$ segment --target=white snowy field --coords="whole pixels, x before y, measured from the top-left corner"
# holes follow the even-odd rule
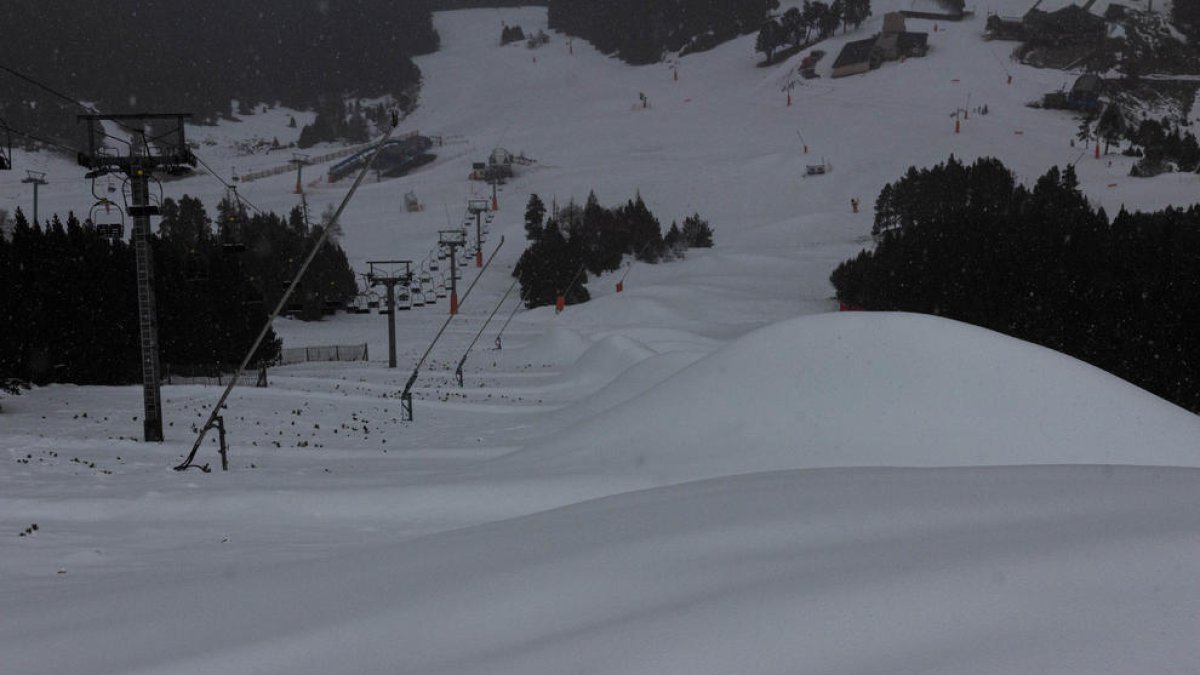
[[[795,63],[756,69],[752,36],[679,60],[679,81],[665,65],[632,68],[558,35],[543,50],[497,46],[501,23],[545,27],[545,9],[471,10],[434,15],[444,49],[419,61],[425,77],[420,106],[400,128],[468,140],[438,149],[438,160],[407,177],[364,185],[344,216],[342,244],[360,271],[368,258],[423,258],[483,186],[466,181],[470,166],[499,145],[539,160],[503,189],[487,249],[506,241],[417,381],[414,422],[402,422],[396,395],[444,318],[445,303],[397,315],[400,369],[387,370],[385,317],[344,315],[316,324],[278,321],[286,346],[369,343],[366,363],[317,363],[273,369],[269,389],[238,388],[225,415],[231,447],[231,472],[172,472],[220,393],[216,386],[165,386],[166,443],[141,443],[141,389],[50,385],[4,401],[0,421],[0,675],[35,673],[1032,673],[1200,672],[1200,419],[1109,375],[1054,352],[956,322],[904,314],[837,313],[827,275],[866,241],[874,194],[906,169],[960,156],[997,155],[1027,180],[1074,160],[1088,196],[1109,210],[1192,203],[1196,176],[1129,179],[1126,157],[1079,158],[1071,116],[1024,107],[1071,76],[1021,67],[1007,58],[1012,44],[980,41],[984,15],[930,32],[931,54],[848,79],[827,79],[840,43],[878,31],[884,10],[910,3],[879,0],[863,29],[830,40],[816,80],[796,80]],[[665,223],[698,212],[714,224],[717,246],[674,263],[633,266],[619,295],[609,277],[589,281],[594,300],[557,315],[550,308],[517,312],[499,351],[492,344],[511,298],[466,361],[463,389],[452,380],[454,366],[503,293],[521,248],[527,195],[582,201],[592,188],[606,206],[640,195]],[[231,143],[254,136],[289,140],[285,111],[273,110],[232,125],[192,130],[209,165],[246,171],[285,162],[288,154],[238,156]],[[49,171],[41,212],[87,211],[91,195],[80,170],[57,158],[17,153],[17,166]],[[241,192],[263,209],[291,209],[293,174],[242,184]],[[329,186],[312,166],[304,173],[314,211],[341,200],[349,181]],[[211,209],[222,190],[216,180],[201,176],[166,185],[167,196],[201,195]],[[0,208],[29,205],[18,176],[1,176]],[[804,165],[825,159],[835,168],[826,178],[800,179]],[[955,136],[951,111],[987,103]],[[400,197],[415,190],[427,209],[405,214]],[[990,8],[1013,15],[1024,5],[1006,0]],[[200,461],[218,464],[211,437]],[[787,108],[784,86],[795,79],[794,104]]]

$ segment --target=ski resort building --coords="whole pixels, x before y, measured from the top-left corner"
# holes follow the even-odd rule
[[[835,61],[831,75],[835,78],[862,73],[880,66],[883,61],[898,60],[903,58],[925,56],[928,50],[928,34],[921,32],[909,32],[905,30],[905,16],[898,12],[885,15],[883,31],[872,38],[847,43]]]
[[[875,54],[876,37],[846,43],[833,64],[831,77],[836,78],[848,76],[867,72],[879,66],[879,60]]]

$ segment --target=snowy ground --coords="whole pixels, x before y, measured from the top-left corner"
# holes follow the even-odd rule
[[[869,206],[882,183],[948,156],[997,155],[1027,180],[1073,160],[1090,198],[1109,209],[1191,203],[1196,176],[1129,179],[1127,158],[1096,161],[1068,144],[1077,124],[1069,116],[1024,107],[1070,77],[1011,63],[1009,43],[981,42],[984,7],[972,22],[938,25],[929,55],[841,81],[826,77],[840,43],[877,31],[886,2],[876,2],[876,15],[860,30],[831,40],[817,80],[799,81],[789,108],[783,91],[801,57],[770,69],[754,68],[753,36],[680,61],[678,82],[664,65],[632,68],[557,37],[543,50],[497,46],[501,21],[534,29],[545,24],[544,9],[474,10],[436,15],[444,50],[424,58],[421,106],[400,129],[467,138],[409,177],[365,185],[345,213],[343,243],[356,267],[379,257],[420,259],[484,186],[466,181],[470,166],[498,145],[540,160],[503,189],[488,248],[507,240],[418,380],[414,422],[402,422],[395,395],[444,318],[445,303],[398,315],[400,369],[386,369],[386,325],[379,315],[343,316],[318,324],[278,321],[287,346],[370,343],[370,363],[294,365],[272,371],[270,389],[239,388],[225,416],[233,448],[230,473],[171,472],[220,392],[216,387],[166,386],[166,443],[142,444],[139,388],[50,386],[4,402],[0,432],[0,673],[467,672],[1192,673],[1200,670],[1200,471],[1198,418],[1076,360],[969,326],[910,314],[833,314],[828,272],[863,245],[871,215],[850,213],[851,196]],[[466,363],[464,389],[453,384],[452,368],[506,288],[521,245],[523,207],[528,195],[582,200],[591,188],[609,206],[640,193],[667,222],[698,211],[715,225],[717,247],[672,264],[634,266],[620,295],[609,277],[590,282],[595,300],[557,316],[548,308],[518,313],[497,352],[490,327]],[[284,162],[287,155],[237,156],[226,139],[286,135],[286,110],[195,133],[219,141],[200,150],[209,165],[246,171]],[[17,165],[49,171],[41,212],[87,210],[88,187],[66,161],[18,154]],[[241,192],[263,209],[291,208],[293,175],[246,183]],[[347,185],[325,185],[313,166],[305,174],[314,211],[339,201]],[[222,188],[210,178],[167,184],[167,195],[199,194],[213,205]],[[0,178],[0,209],[28,203],[18,175]],[[951,111],[987,103],[990,115],[971,115],[956,136]],[[832,162],[827,178],[800,179],[805,163]],[[404,214],[400,197],[416,190],[427,210]],[[990,9],[1019,14],[1011,1]]]

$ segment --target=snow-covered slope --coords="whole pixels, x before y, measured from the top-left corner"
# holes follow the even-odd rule
[[[967,466],[1086,463],[1200,466],[1200,453],[1195,442],[1200,426],[1199,418],[1093,367],[1053,351],[964,324],[927,316],[879,313],[843,313],[806,317],[772,325],[738,340],[629,402],[507,458],[525,471],[552,469],[561,472],[618,471],[670,482],[757,471],[821,467],[874,466]]]
[[[994,154],[1031,180],[1051,165],[1074,162],[1089,197],[1106,206],[1155,207],[1194,200],[1195,176],[1129,180],[1127,158],[1096,162],[1069,145],[1077,123],[1068,116],[1024,107],[1069,76],[1017,66],[1006,57],[1011,44],[980,41],[985,11],[964,23],[909,22],[930,34],[931,54],[848,79],[824,78],[840,44],[878,30],[883,12],[909,0],[879,0],[863,29],[827,40],[821,80],[799,81],[789,108],[783,92],[801,56],[767,70],[754,67],[753,35],[680,61],[678,82],[664,65],[631,68],[558,36],[543,50],[497,46],[501,22],[544,28],[544,8],[447,12],[435,16],[444,50],[422,58],[422,103],[401,130],[464,137],[411,177],[365,184],[345,214],[342,241],[355,265],[381,256],[419,259],[483,186],[465,180],[471,164],[499,145],[540,160],[503,188],[489,247],[506,242],[417,380],[415,422],[402,422],[395,395],[444,319],[445,303],[398,315],[400,369],[386,370],[386,325],[379,315],[341,316],[316,324],[277,322],[288,345],[369,343],[370,363],[311,363],[272,370],[270,389],[239,388],[225,413],[233,470],[208,474],[170,472],[219,394],[215,386],[164,387],[166,443],[140,443],[140,389],[51,386],[6,401],[0,420],[0,673],[654,672],[1003,673],[1196,672],[1198,523],[1197,418],[1073,359],[962,324],[909,314],[831,315],[829,271],[864,245],[871,214],[849,212],[851,196],[866,203],[909,165]],[[516,314],[497,352],[492,325],[465,364],[465,388],[452,383],[453,368],[504,291],[521,247],[523,206],[530,192],[560,203],[594,189],[604,205],[641,195],[667,221],[699,212],[714,224],[717,246],[674,263],[633,266],[619,295],[610,277],[591,281],[592,301],[556,316],[549,307]],[[228,149],[235,138],[282,129],[287,111],[196,132],[209,165],[245,170],[287,158],[238,155]],[[91,198],[78,169],[61,160],[18,153],[18,167],[49,170],[41,211],[86,210]],[[293,175],[243,183],[240,191],[264,209],[291,208]],[[319,165],[304,173],[314,212],[341,199],[346,186],[323,184]],[[167,184],[166,195],[199,194],[213,205],[222,188],[203,176]],[[19,176],[0,176],[0,209],[29,202]],[[826,178],[800,179],[804,165],[825,158],[835,169]],[[950,112],[987,103],[955,135]],[[404,213],[400,197],[415,190],[427,210]],[[990,9],[1015,15],[1025,3],[999,0]]]
[[[400,543],[372,542],[327,560],[262,567],[235,556],[192,577],[146,583],[146,574],[76,588],[69,598],[55,590],[56,578],[9,589],[0,623],[7,673],[508,673],[557,675],[564,672],[685,674],[745,672],[1062,673],[1192,672],[1197,662],[1196,625],[1200,478],[1195,470],[1106,467],[1029,467],[939,470],[834,470],[759,474],[626,494],[504,522]]]

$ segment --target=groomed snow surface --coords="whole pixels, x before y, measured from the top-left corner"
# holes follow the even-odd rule
[[[873,33],[892,4],[883,0],[863,29],[830,39],[819,79],[801,84],[789,109],[782,90],[802,54],[772,69],[754,68],[753,36],[681,60],[678,83],[664,66],[631,68],[557,36],[542,50],[497,46],[501,22],[544,28],[545,9],[472,10],[434,15],[444,49],[421,60],[426,85],[406,128],[467,139],[409,178],[366,184],[346,213],[342,241],[356,267],[379,257],[420,259],[483,187],[466,182],[469,166],[498,144],[540,159],[506,186],[487,247],[507,240],[417,381],[414,422],[402,422],[396,394],[444,318],[445,303],[397,315],[401,368],[388,371],[383,316],[340,316],[318,324],[278,321],[288,346],[369,343],[371,362],[313,363],[273,369],[270,388],[239,387],[224,415],[233,449],[230,473],[172,472],[220,392],[216,386],[164,386],[166,443],[141,444],[141,389],[55,385],[4,400],[0,421],[0,673],[313,673],[837,673],[1200,673],[1200,422],[1197,417],[1075,359],[971,326],[921,315],[834,312],[828,272],[863,245],[871,215],[849,213],[850,196],[866,203],[910,164],[997,155],[1027,179],[1077,158],[1071,117],[1022,105],[1061,84],[1063,72],[1029,70],[1007,60],[1009,45],[980,41],[983,19],[938,26],[930,55],[842,81],[826,77],[841,43]],[[463,389],[452,381],[454,365],[502,295],[521,248],[523,206],[528,195],[583,199],[591,188],[609,206],[640,193],[667,222],[698,211],[715,225],[717,247],[668,264],[633,266],[619,295],[610,276],[590,281],[594,300],[556,316],[550,308],[517,313],[497,351],[491,325],[466,363]],[[1102,205],[1153,208],[1194,199],[1195,176],[1130,182],[1126,157],[1077,165],[1088,196]],[[43,211],[87,210],[89,190],[65,161],[17,153],[62,176],[43,191]],[[282,160],[234,155],[231,140],[282,129],[283,112],[203,131],[220,142],[201,150],[231,164]],[[243,184],[242,191],[263,208],[290,208],[292,176]],[[221,186],[198,176],[167,188],[215,202]],[[957,137],[948,114],[968,96],[991,114],[971,117]],[[340,199],[346,186],[315,182],[309,189],[314,210]],[[799,179],[814,154],[835,165],[826,178]],[[427,210],[404,214],[400,196],[417,190]],[[18,193],[20,183],[5,175],[0,198]],[[211,438],[200,461],[218,464]],[[641,91],[653,106],[635,109]]]

